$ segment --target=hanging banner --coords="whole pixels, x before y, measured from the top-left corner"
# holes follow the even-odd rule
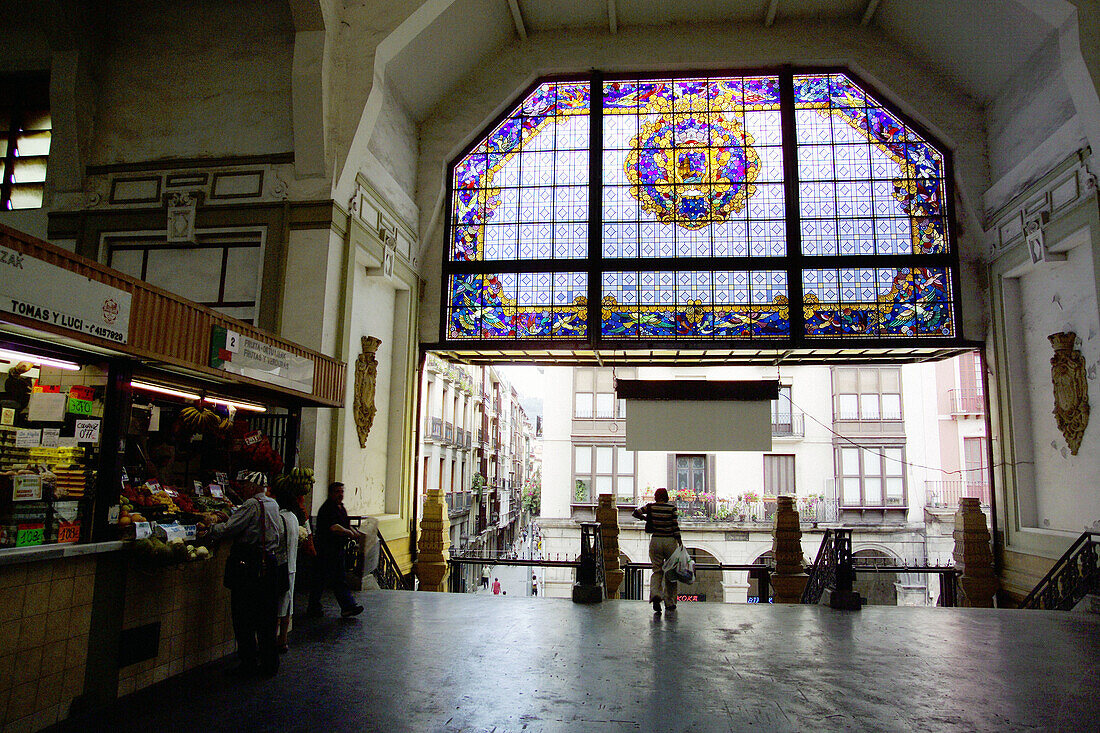
[[[212,330],[212,344],[210,362],[212,367],[261,381],[308,393],[313,391],[314,364],[312,360],[219,326],[214,326]]]
[[[0,311],[11,313],[57,327],[91,335],[121,344],[127,343],[132,294],[5,247],[0,247]]]

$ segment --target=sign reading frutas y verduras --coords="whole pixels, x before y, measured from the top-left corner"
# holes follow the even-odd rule
[[[0,310],[62,328],[87,334],[122,344],[127,343],[132,294],[5,247],[0,247]]]
[[[216,325],[212,333],[211,367],[307,393],[313,393],[314,364],[312,360]]]

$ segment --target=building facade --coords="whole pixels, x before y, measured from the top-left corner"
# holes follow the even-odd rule
[[[975,353],[949,361],[893,367],[790,367],[779,372],[780,396],[771,406],[771,452],[678,452],[626,450],[626,400],[616,399],[614,379],[752,380],[777,377],[775,369],[642,367],[637,369],[547,368],[547,394],[572,394],[572,400],[547,401],[544,443],[546,457],[542,515],[539,519],[550,554],[576,554],[579,540],[578,521],[593,521],[599,494],[614,494],[619,510],[623,560],[648,563],[648,540],[629,510],[653,499],[655,488],[666,487],[678,503],[686,544],[702,561],[732,564],[756,563],[769,555],[771,544],[770,530],[777,495],[793,495],[804,524],[803,548],[809,562],[815,556],[824,528],[853,528],[855,556],[889,565],[949,564],[951,557],[954,514],[961,496],[979,497],[988,511],[990,497],[984,397]],[[889,575],[868,583],[867,594],[879,602],[923,605],[937,601],[938,585],[934,578]],[[707,598],[744,603],[756,587],[745,572],[728,571],[715,583]],[[546,595],[568,597],[572,580],[568,573],[550,574]]]

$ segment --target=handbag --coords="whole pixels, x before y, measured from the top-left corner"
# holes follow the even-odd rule
[[[639,511],[644,514],[644,532],[647,534],[653,534],[653,523],[648,510],[651,504],[645,504]]]
[[[305,526],[307,527],[307,534],[305,539],[300,542],[299,547],[299,551],[305,555],[311,557],[316,557],[318,553],[314,542],[313,533],[308,530],[308,521]]]

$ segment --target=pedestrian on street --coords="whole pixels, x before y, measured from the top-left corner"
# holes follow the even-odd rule
[[[364,535],[352,527],[346,510],[343,504],[344,483],[334,482],[328,487],[328,497],[318,511],[316,528],[317,562],[310,594],[307,617],[318,617],[323,615],[321,596],[326,587],[331,588],[341,608],[341,616],[345,618],[357,615],[363,611],[363,607],[355,602],[347,585],[345,574],[345,550],[348,539],[360,540]]]
[[[279,599],[277,645],[279,653],[286,653],[288,649],[288,635],[293,614],[297,558],[300,541],[300,526],[306,526],[304,513],[299,505],[297,497],[291,489],[284,487],[275,490],[274,497],[280,508],[280,516],[285,535],[282,553],[286,558],[289,579],[287,591]]]
[[[666,561],[682,543],[681,534],[677,519],[677,511],[675,505],[669,502],[669,495],[666,488],[658,488],[654,494],[655,501],[633,510],[632,516],[645,521],[645,532],[651,534],[649,553],[652,565],[652,571],[649,596],[655,614],[660,615],[662,597],[667,611],[674,611],[677,603],[677,582],[667,579],[663,568]]]
[[[531,596],[538,596],[538,589],[537,576],[533,573],[531,581]]]
[[[487,566],[483,566],[481,578],[481,586],[486,589],[490,588],[489,587],[489,581],[490,575],[489,570]]]
[[[276,647],[277,604],[288,580],[285,564],[280,565],[278,560],[284,541],[284,532],[277,503],[265,494],[267,479],[262,472],[251,472],[244,477],[239,493],[245,500],[227,521],[213,525],[204,536],[206,543],[225,538],[234,538],[234,543],[226,563],[224,584],[230,591],[231,615],[239,663],[231,672],[235,674],[273,676],[279,669],[279,659]]]
[[[495,595],[499,595],[501,592],[501,585],[498,578],[494,578],[492,586],[492,593]]]

